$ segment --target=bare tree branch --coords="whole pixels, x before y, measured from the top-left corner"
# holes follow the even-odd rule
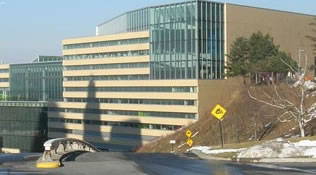
[[[288,66],[290,70],[292,70],[298,79],[294,85],[295,91],[297,90],[297,93],[282,97],[278,88],[272,80],[275,95],[268,94],[264,89],[262,93],[268,100],[262,100],[257,98],[252,95],[248,88],[248,94],[250,98],[256,101],[274,108],[280,109],[285,112],[276,118],[278,121],[283,122],[295,121],[299,127],[302,137],[305,136],[305,128],[306,123],[310,121],[316,117],[316,104],[314,100],[314,104],[308,107],[305,105],[309,105],[306,100],[308,98],[315,97],[316,93],[315,89],[308,88],[309,84],[306,84],[305,77],[307,69],[307,56],[305,53],[305,64],[303,69],[298,70],[285,61],[281,58],[280,58],[283,63]],[[297,101],[291,102],[288,97],[293,95],[296,97]],[[316,86],[316,85],[316,84],[311,86]]]
[[[288,66],[298,77],[297,71],[289,64],[281,58],[280,58],[282,62]]]
[[[272,104],[262,100],[260,100],[252,96],[249,90],[248,91],[249,97],[252,99],[264,104],[274,107],[280,109],[284,109],[284,107]]]
[[[287,119],[283,119],[281,118],[289,113],[289,111],[287,111],[285,112],[281,115],[278,117],[278,120],[283,123],[287,122],[291,122],[292,120]],[[288,116],[288,118],[289,118],[289,117]]]

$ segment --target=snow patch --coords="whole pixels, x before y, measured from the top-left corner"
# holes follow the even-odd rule
[[[229,153],[227,152],[233,153],[237,153],[237,158],[284,158],[307,157],[311,157],[316,158],[316,141],[306,140],[302,140],[298,142],[290,142],[280,138],[268,141],[260,145],[256,145],[249,148],[231,149],[213,149],[209,146],[196,146],[187,150],[192,151],[194,150],[199,151],[205,154],[210,154]]]
[[[195,146],[189,149],[190,150],[197,150],[202,152],[208,150],[212,148],[209,146]]]
[[[283,139],[279,138],[274,140],[268,141],[260,145],[257,145],[241,151],[241,152],[237,154],[238,159],[239,158],[289,158],[307,156],[315,157],[316,159],[316,141],[304,140],[303,140],[299,142],[293,143],[286,141]]]
[[[205,154],[217,154],[221,153],[234,152],[239,152],[247,148],[235,149],[213,149],[212,151],[211,147],[207,146],[196,146],[191,148],[187,151],[191,151],[196,150],[201,152]]]
[[[304,156],[313,156],[311,157],[316,158],[316,147],[311,147],[313,148],[307,148],[304,152]]]
[[[292,144],[296,145],[294,146],[303,147],[314,147],[312,146],[316,147],[316,141],[304,140],[297,142]]]

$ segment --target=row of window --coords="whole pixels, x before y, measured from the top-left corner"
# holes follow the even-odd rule
[[[94,59],[103,58],[110,57],[108,58],[115,57],[121,57],[134,56],[138,56],[149,55],[149,50],[138,50],[134,51],[129,51],[113,52],[97,53],[87,54],[69,55],[64,56],[64,60],[69,60],[86,59]]]
[[[128,133],[128,134],[115,133],[114,131],[106,132],[97,131],[83,130],[72,129],[58,128],[48,128],[48,132],[57,132],[73,134],[78,135],[88,136],[107,137],[113,139],[111,138],[124,139],[140,140],[147,141],[151,141],[154,139],[159,138],[156,136],[148,136],[144,135],[132,134]],[[95,146],[97,146],[96,144]],[[101,123],[102,125],[102,122]]]
[[[10,73],[28,73],[32,72],[35,73],[52,72],[61,72],[62,70],[62,62],[46,62],[44,63],[36,63],[22,64],[18,64],[10,65]]]
[[[0,69],[0,73],[8,73],[9,71],[9,69]]]
[[[102,103],[109,103],[128,104],[149,104],[168,105],[192,105],[190,106],[196,105],[196,101],[194,100],[174,100],[156,99],[121,99],[103,98],[65,98],[66,102],[83,102]]]
[[[138,38],[134,39],[129,39],[121,40],[103,41],[87,43],[72,44],[64,45],[63,48],[64,50],[71,49],[89,48],[98,47],[114,46],[117,45],[125,45],[136,44],[147,43],[149,42],[149,38]]]
[[[64,67],[64,70],[90,70],[107,69],[113,69],[130,68],[142,68],[149,67],[149,63],[123,63],[121,64],[110,64],[92,65],[86,65],[74,66],[70,66]]]
[[[64,81],[88,81],[105,80],[148,80],[149,78],[149,76],[147,75],[110,75],[108,76],[74,76],[66,77],[65,76]]]
[[[84,113],[97,114],[116,115],[136,116],[144,117],[142,116],[151,117],[159,117],[178,118],[196,119],[196,114],[192,113],[181,113],[163,112],[159,112],[139,111],[111,110],[91,109],[86,109],[66,108],[49,108],[49,111],[56,112],[75,113]]]
[[[197,92],[197,88],[195,87],[67,87],[66,86],[65,91],[80,92],[80,91],[83,92],[172,92],[179,93],[186,92],[195,93]]]
[[[9,82],[9,79],[7,78],[0,78],[0,82]]]
[[[76,124],[95,125],[113,126],[124,127],[136,128],[143,129],[148,129],[167,130],[176,130],[181,128],[181,126],[179,125],[170,125],[152,124],[142,123],[124,122],[105,121],[93,120],[89,120],[73,119],[55,118],[51,118],[47,119],[51,122],[68,123]]]

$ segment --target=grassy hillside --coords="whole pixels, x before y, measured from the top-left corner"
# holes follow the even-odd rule
[[[262,85],[258,86],[254,86],[241,89],[236,91],[229,100],[223,101],[220,103],[228,109],[226,116],[222,122],[224,137],[224,143],[228,144],[271,139],[276,138],[281,136],[286,137],[292,136],[298,133],[298,129],[292,129],[297,126],[292,122],[282,123],[277,120],[282,111],[273,108],[262,104],[251,99],[249,97],[247,89],[250,89],[253,95],[261,99],[266,99],[274,96],[270,95],[274,93],[274,87],[270,85]],[[220,145],[220,135],[218,121],[208,113],[199,117],[199,121],[170,135],[161,138],[149,144],[145,145],[138,150],[138,152],[171,152],[171,146],[169,142],[172,139],[176,140],[175,148],[186,142],[185,130],[190,129],[193,133],[200,132],[197,136],[193,138],[194,142],[193,146],[196,145],[211,145],[216,146]],[[281,84],[278,87],[280,95],[291,99],[292,100],[297,100],[289,87],[285,85]],[[314,121],[307,125],[307,135],[313,135],[316,124]],[[189,148],[186,144],[177,150],[179,152],[183,152]]]

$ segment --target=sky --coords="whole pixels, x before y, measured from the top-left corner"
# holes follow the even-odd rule
[[[0,0],[0,63],[24,63],[29,62],[39,55],[62,55],[62,49],[61,41],[66,38],[70,38],[86,36],[94,36],[96,27],[99,24],[125,12],[144,7],[169,3],[186,1],[184,0]],[[213,0],[216,1],[265,8],[316,15],[316,0]]]

